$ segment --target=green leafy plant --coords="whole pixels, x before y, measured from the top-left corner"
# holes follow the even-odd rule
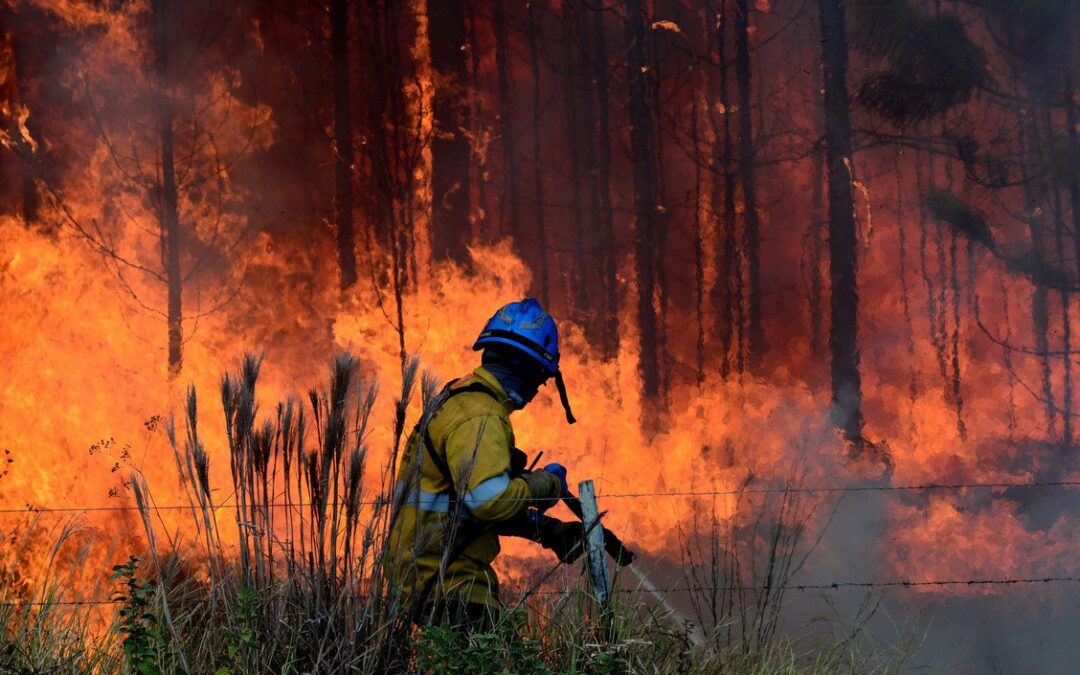
[[[421,672],[437,675],[463,674],[472,675],[553,675],[556,671],[551,670],[544,660],[540,643],[526,635],[521,629],[522,620],[514,615],[489,631],[467,634],[444,622],[437,626],[426,627],[419,636],[417,647],[417,663]]]
[[[237,610],[236,625],[226,630],[225,634],[228,641],[226,649],[228,665],[218,669],[214,675],[227,675],[244,672],[243,663],[245,653],[257,645],[253,626],[256,620],[256,613],[255,592],[252,588],[245,586],[239,589],[236,596]]]
[[[119,611],[116,629],[123,637],[122,645],[124,654],[124,660],[130,671],[142,675],[158,675],[162,672],[158,665],[158,655],[165,645],[165,639],[158,627],[159,622],[153,610],[155,596],[153,584],[139,581],[137,575],[140,559],[132,555],[125,564],[114,565],[110,580],[121,581],[120,589],[112,598],[123,605]]]

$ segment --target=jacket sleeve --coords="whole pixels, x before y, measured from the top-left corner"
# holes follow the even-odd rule
[[[444,444],[447,460],[458,494],[473,516],[482,521],[504,521],[516,515],[529,504],[530,490],[523,479],[509,477],[510,461],[511,433],[505,421],[494,415],[478,415],[465,420],[450,431]]]

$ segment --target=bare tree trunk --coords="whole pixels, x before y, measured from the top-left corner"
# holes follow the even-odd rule
[[[816,357],[823,356],[825,343],[823,319],[824,315],[824,293],[821,268],[824,255],[824,241],[821,235],[823,223],[824,199],[824,152],[815,151],[811,158],[811,207],[812,213],[809,227],[810,249],[808,302],[809,306],[810,340],[811,354]]]
[[[357,268],[353,214],[353,193],[352,188],[354,157],[349,90],[350,86],[350,72],[347,40],[348,13],[346,0],[332,0],[329,13],[331,36],[331,51],[334,109],[335,207],[335,218],[337,229],[337,242],[340,276],[340,287],[342,291],[350,289],[357,281]]]
[[[465,263],[468,259],[470,192],[469,178],[470,146],[466,133],[469,127],[469,115],[464,92],[467,82],[466,37],[464,0],[430,0],[428,4],[428,11],[431,64],[437,75],[433,106],[435,132],[431,143],[432,161],[432,220],[431,237],[433,257]]]
[[[16,158],[15,154],[5,147],[0,147],[0,213],[5,212],[21,215],[25,222],[30,223],[37,220],[40,202],[33,170],[29,163]],[[1,8],[0,13],[0,110],[6,114],[0,115],[0,130],[16,126],[21,122],[17,119],[23,99],[21,85],[23,79],[20,75],[20,45],[25,43],[25,39],[20,43],[17,30],[7,28],[7,8]],[[35,129],[30,128],[31,136],[36,136]],[[32,126],[31,120],[26,120],[27,126]]]
[[[968,437],[963,414],[964,401],[963,396],[960,349],[960,338],[962,319],[958,253],[958,233],[954,228],[950,228],[950,234],[948,255],[949,289],[952,294],[951,306],[953,317],[953,327],[948,346],[950,373],[947,381],[949,389],[947,398],[952,402],[956,417],[956,426],[959,438],[963,441]],[[951,160],[947,155],[944,160],[944,171],[947,190],[953,190],[953,174]],[[942,278],[943,337],[947,336],[947,318],[945,314],[945,276],[943,271]],[[946,117],[942,115],[940,123],[942,137],[950,137]]]
[[[959,277],[957,244],[958,234],[954,228],[950,234],[950,242],[949,255],[950,259],[953,320],[953,330],[951,338],[951,397],[956,415],[957,432],[960,440],[966,440],[967,433],[963,415],[963,397],[960,354],[961,310],[961,289]]]
[[[1015,442],[1019,419],[1016,402],[1016,388],[1017,378],[1012,360],[1012,323],[1010,315],[1010,302],[1008,289],[1003,279],[1000,283],[1003,310],[1004,338],[1002,342],[1003,364],[1008,375],[1008,396],[1007,400],[1008,420],[1008,439],[1010,444]]]
[[[671,360],[669,356],[668,323],[670,300],[670,288],[668,270],[668,235],[671,222],[671,212],[666,207],[667,193],[665,165],[663,161],[664,155],[663,111],[661,86],[662,66],[659,56],[657,41],[653,40],[648,51],[651,62],[651,77],[647,78],[652,93],[651,100],[653,128],[651,159],[653,163],[652,173],[655,183],[654,198],[656,202],[654,221],[652,230],[653,244],[651,248],[654,259],[655,291],[657,311],[657,348],[656,361],[659,380],[659,390],[666,405],[670,385]],[[677,4],[674,8],[676,24],[682,23]]]
[[[756,188],[754,168],[754,147],[751,96],[751,80],[749,42],[749,15],[748,0],[735,0],[735,65],[739,102],[739,130],[740,174],[744,205],[744,221],[745,253],[748,263],[748,360],[751,368],[757,367],[766,349],[761,314],[760,249],[760,225],[757,211]]]
[[[1070,339],[1071,324],[1069,310],[1069,295],[1062,294],[1063,309],[1065,350],[1064,359],[1067,377],[1065,413],[1068,426],[1065,434],[1067,447],[1071,449],[1072,444],[1071,411],[1072,404]],[[1068,189],[1071,218],[1073,246],[1078,278],[1080,278],[1080,178],[1074,172],[1068,183]],[[1080,139],[1078,139],[1075,100],[1072,94],[1073,90],[1072,70],[1067,68],[1064,86],[1064,97],[1066,132],[1072,148],[1080,147]],[[1077,16],[1075,5],[1069,19],[1075,26]],[[1074,64],[1075,61],[1070,51],[1070,59]],[[1076,44],[1074,40],[1071,44],[1074,50]],[[1059,246],[1063,256],[1064,246]]]
[[[402,45],[402,34],[408,31],[400,25],[408,9],[391,0],[363,4],[356,12],[357,32],[364,36],[361,46],[361,74],[367,78],[363,101],[367,109],[367,140],[365,144],[370,172],[375,237],[380,250],[370,252],[378,289],[388,288],[392,291],[394,320],[398,338],[399,357],[403,368],[407,361],[406,338],[404,319],[404,294],[410,279],[411,238],[414,231],[414,168],[422,145],[410,120],[402,84],[409,76],[403,58],[407,51]]]
[[[537,39],[540,28],[540,22],[537,16],[536,2],[530,2],[528,6],[529,12],[529,24],[528,33],[533,85],[533,103],[532,116],[533,138],[533,165],[535,212],[535,225],[537,237],[537,254],[539,258],[540,284],[539,294],[541,302],[545,304],[549,303],[550,285],[548,262],[547,234],[544,219],[544,196],[541,163],[542,131],[541,126],[541,114],[540,59]]]
[[[157,112],[161,157],[160,210],[159,218],[163,245],[168,294],[167,311],[168,353],[169,379],[175,381],[182,367],[183,337],[182,318],[181,234],[178,209],[178,201],[174,154],[172,101],[166,85],[168,78],[168,60],[166,28],[170,23],[167,15],[169,0],[153,0],[152,6],[153,26],[152,42],[155,61],[154,65],[158,88]]]
[[[564,67],[564,102],[566,117],[566,137],[569,163],[570,197],[570,211],[569,218],[574,239],[574,263],[572,273],[564,275],[570,285],[569,297],[581,316],[586,316],[589,305],[588,285],[585,277],[586,261],[583,214],[582,185],[583,178],[581,152],[581,144],[592,141],[582,133],[583,126],[579,109],[579,98],[580,88],[578,84],[579,66],[576,59],[575,42],[584,39],[577,34],[578,14],[582,11],[575,0],[564,0],[562,9],[566,43]]]
[[[581,127],[584,131],[582,140],[583,154],[583,171],[582,175],[585,198],[585,224],[579,249],[580,283],[583,287],[580,293],[579,304],[589,317],[595,317],[587,323],[591,340],[603,344],[608,337],[612,317],[595,311],[596,295],[589,291],[603,271],[588,263],[590,250],[595,250],[598,244],[596,233],[601,223],[601,191],[598,161],[598,144],[608,143],[606,137],[601,137],[597,127],[597,110],[596,95],[604,96],[604,92],[597,92],[592,82],[595,69],[590,32],[589,9],[584,5],[577,7],[575,14],[575,30],[578,49],[577,74],[576,81],[582,104],[582,114]]]
[[[483,100],[479,93],[481,85],[481,61],[478,40],[477,26],[480,21],[479,1],[471,0],[468,21],[468,47],[471,86],[462,92],[470,115],[470,138],[479,138],[486,132]],[[487,180],[488,172],[486,168],[487,148],[483,147],[484,157],[470,155],[468,162],[471,174],[469,183],[475,190],[475,201],[470,196],[470,203],[474,206],[468,216],[470,237],[475,237],[482,241],[490,241],[497,238],[497,234],[489,231]]]
[[[856,228],[852,190],[851,159],[851,133],[849,99],[846,83],[848,54],[843,0],[819,0],[826,123],[826,152],[828,172],[831,309],[830,347],[833,396],[833,419],[857,454],[863,449],[860,362],[857,338],[858,314]]]
[[[733,362],[741,361],[741,312],[741,267],[738,253],[736,231],[735,176],[733,168],[733,146],[731,125],[727,49],[728,14],[725,0],[721,0],[717,17],[715,41],[718,58],[718,73],[719,113],[722,117],[722,125],[716,124],[716,113],[713,114],[713,125],[716,138],[714,161],[724,180],[717,182],[713,200],[714,205],[724,203],[717,218],[715,250],[717,254],[716,267],[717,280],[714,286],[712,303],[715,313],[715,333],[720,338],[721,374],[726,378],[731,374]]]
[[[593,27],[593,71],[598,105],[597,110],[598,135],[597,142],[597,163],[600,229],[602,240],[601,260],[606,313],[606,319],[603,323],[603,341],[605,358],[617,358],[619,349],[618,300],[618,255],[615,236],[611,192],[610,106],[608,97],[609,81],[606,40],[602,11],[592,11]]]
[[[511,54],[508,48],[508,39],[506,23],[505,0],[493,0],[493,26],[494,30],[499,98],[500,102],[499,115],[501,134],[503,186],[500,196],[499,228],[501,233],[515,238],[519,227],[518,218],[518,179],[517,170],[518,160],[513,119],[513,106],[509,75],[511,67]]]
[[[901,162],[902,154],[898,152],[895,165],[896,181],[898,253],[898,262],[900,281],[902,312],[905,330],[906,353],[909,364],[909,401],[914,406],[918,392],[918,378],[916,362],[916,349],[910,299],[911,293],[908,280],[907,241],[903,197],[902,166]],[[912,416],[912,431],[915,432],[915,417]],[[917,154],[914,161],[918,161]]]
[[[939,269],[936,276],[930,273],[928,249],[928,238],[929,234],[925,204],[920,204],[918,214],[919,236],[918,248],[919,254],[919,270],[927,292],[927,316],[930,340],[935,352],[935,358],[946,396],[949,397],[944,318],[944,310],[938,307],[944,307],[943,291],[938,289],[944,285],[943,269],[945,264],[941,246],[941,225],[937,225],[937,235],[936,239]],[[916,185],[916,192],[920,194],[935,183],[935,164],[933,156],[929,155],[927,175],[924,179],[922,155],[916,150],[914,158]]]
[[[1060,294],[1062,332],[1061,336],[1062,366],[1063,375],[1062,386],[1062,444],[1065,449],[1071,448],[1073,441],[1072,412],[1072,363],[1070,294],[1063,290]],[[1059,183],[1054,183],[1048,187],[1054,221],[1054,244],[1056,251],[1056,263],[1059,270],[1064,272],[1067,268],[1065,237],[1065,217],[1063,200]],[[1053,139],[1055,135],[1051,97],[1047,96],[1043,117],[1046,130],[1046,138]],[[1066,122],[1069,116],[1067,109],[1071,106],[1072,91],[1064,89],[1062,98],[1065,99]],[[1044,161],[1049,162],[1051,158],[1047,157]],[[1075,211],[1073,217],[1075,222]]]
[[[659,375],[657,359],[657,319],[654,301],[654,273],[653,264],[655,231],[656,203],[654,190],[653,157],[650,151],[651,125],[645,69],[647,65],[645,44],[646,34],[645,20],[641,0],[628,0],[625,27],[628,69],[631,152],[634,177],[635,256],[637,269],[639,342],[639,367],[644,399],[653,401],[659,393]]]
[[[701,151],[699,121],[699,95],[696,90],[693,94],[690,125],[691,142],[693,149],[694,174],[693,203],[695,294],[696,343],[695,355],[696,377],[697,384],[701,385],[705,378],[705,348],[706,342],[704,310],[704,278],[705,274],[703,249],[704,240],[702,212],[703,204],[703,167],[705,160]]]
[[[1042,391],[1047,421],[1048,436],[1055,437],[1057,424],[1057,408],[1052,379],[1052,366],[1049,351],[1049,290],[1040,283],[1033,283],[1031,303],[1032,307],[1032,326],[1038,357],[1040,361],[1042,378]],[[1044,210],[1039,209],[1028,218],[1029,236],[1031,240],[1032,262],[1036,269],[1045,269],[1046,265]],[[1025,129],[1022,125],[1020,134],[1022,154],[1037,152],[1040,145],[1036,124],[1029,119],[1029,126]],[[1029,204],[1035,205],[1040,203],[1040,196],[1033,188],[1032,183],[1025,169],[1025,194]]]
[[[1080,278],[1080,176],[1074,173],[1068,184],[1068,188],[1070,200],[1073,237],[1073,247],[1077,274]],[[1073,99],[1070,95],[1066,100],[1065,105],[1067,134],[1072,148],[1080,148],[1080,137],[1077,132],[1077,121],[1076,106]],[[1066,79],[1066,92],[1074,92],[1071,76]]]

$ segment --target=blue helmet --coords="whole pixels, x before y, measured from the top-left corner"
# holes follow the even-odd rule
[[[529,297],[517,302],[513,302],[501,307],[487,323],[473,346],[473,350],[480,350],[493,345],[508,345],[518,350],[534,360],[543,367],[549,376],[554,376],[560,397],[569,423],[575,422],[568,399],[565,386],[559,367],[558,331],[554,319],[547,313],[536,299]]]
[[[550,377],[558,372],[559,356],[557,327],[554,320],[534,298],[527,298],[521,301],[509,303],[498,310],[494,316],[489,320],[473,346],[473,350],[479,350],[494,344],[504,344],[509,345],[523,352],[544,367]]]

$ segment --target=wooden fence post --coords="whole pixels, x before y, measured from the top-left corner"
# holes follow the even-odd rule
[[[579,497],[582,509],[582,518],[587,537],[587,546],[588,564],[595,593],[598,601],[602,607],[606,607],[611,593],[611,580],[608,569],[604,544],[604,534],[603,525],[598,522],[599,513],[593,480],[586,480],[579,483]]]

